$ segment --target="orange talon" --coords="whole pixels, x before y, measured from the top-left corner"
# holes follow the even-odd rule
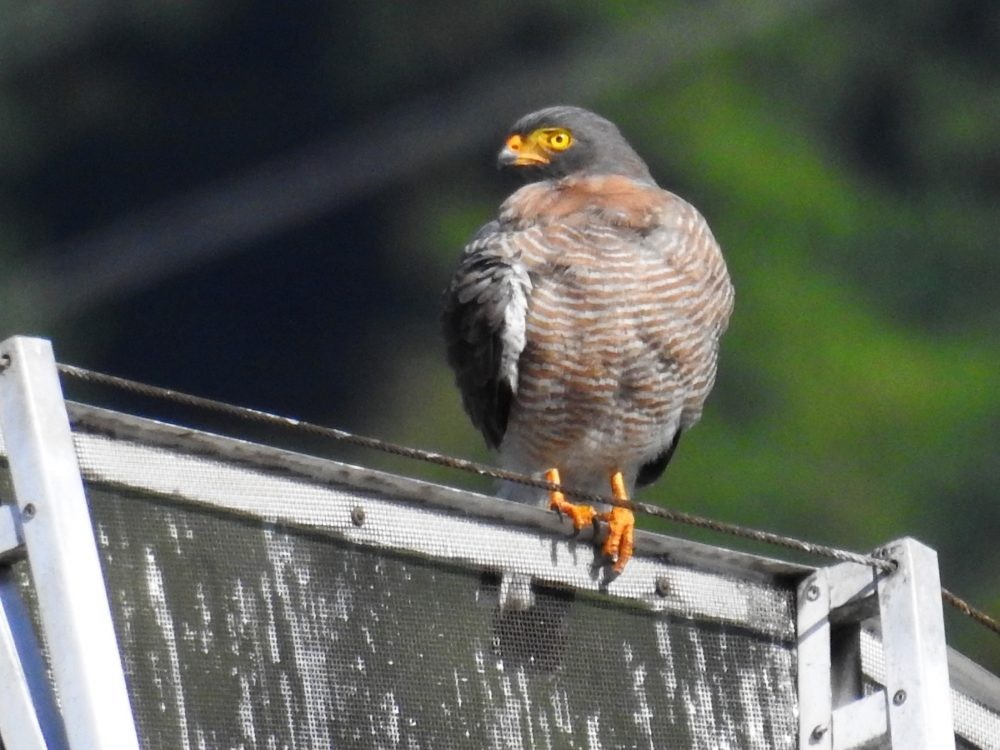
[[[616,506],[606,513],[600,514],[598,518],[608,523],[609,530],[608,535],[602,547],[602,553],[606,558],[614,559],[613,570],[617,573],[621,573],[632,556],[634,549],[634,513],[630,510]]]
[[[587,525],[592,523],[597,514],[593,507],[584,505],[578,505],[568,502],[563,492],[556,490],[550,490],[550,499],[549,508],[569,517],[573,523],[575,530],[580,531]],[[559,470],[554,468],[547,471],[545,476],[547,481],[554,484],[561,484]]]
[[[634,515],[632,511],[615,505],[607,512],[599,514],[592,506],[575,504],[566,500],[563,492],[551,489],[549,508],[570,517],[575,529],[579,531],[589,524],[593,524],[595,519],[605,521],[608,525],[608,535],[601,548],[601,553],[606,557],[614,560],[613,570],[620,574],[634,553]],[[617,471],[611,478],[612,495],[615,499],[629,500],[622,473]],[[555,484],[561,484],[559,470],[554,468],[547,471],[545,475],[546,481]]]
[[[621,573],[632,556],[634,549],[634,513],[630,510],[616,505],[609,511],[598,516],[599,519],[608,523],[609,533],[602,547],[602,552],[606,557],[616,559],[612,569],[617,573]],[[613,498],[620,500],[629,500],[623,477],[622,472],[615,472],[610,479]]]

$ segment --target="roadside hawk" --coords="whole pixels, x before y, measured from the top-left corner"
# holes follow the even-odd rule
[[[467,244],[445,294],[442,320],[448,355],[468,415],[507,468],[587,491],[627,499],[636,487],[653,482],[664,472],[683,431],[696,423],[715,378],[720,338],[732,312],[734,293],[720,249],[701,213],[681,198],[657,186],[646,165],[609,120],[579,107],[555,106],[529,114],[516,122],[499,155],[499,167],[521,174],[527,182],[504,201],[497,218],[483,226]],[[513,485],[502,488],[502,496],[523,501],[548,501],[550,507],[569,516],[577,530],[600,519],[609,525],[602,552],[620,573],[633,553],[633,512],[616,506],[603,511],[570,503],[561,495]]]

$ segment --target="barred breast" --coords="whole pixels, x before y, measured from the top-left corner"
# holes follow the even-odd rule
[[[526,267],[532,283],[525,319],[525,344],[518,363],[517,382],[501,453],[506,465],[524,472],[559,466],[575,485],[604,491],[609,474],[621,469],[632,488],[640,467],[664,452],[678,431],[696,423],[715,378],[719,338],[726,327],[733,304],[733,291],[721,252],[704,219],[691,205],[654,185],[614,176],[590,177],[529,185],[512,195],[502,208],[500,226],[505,254]]]

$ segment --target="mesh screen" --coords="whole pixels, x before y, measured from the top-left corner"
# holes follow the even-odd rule
[[[596,559],[592,539],[571,537],[569,524],[540,509],[313,459],[303,472],[284,464],[304,458],[278,452],[279,465],[263,469],[262,449],[254,447],[256,462],[200,455],[92,434],[76,433],[76,444],[82,472],[92,485],[140,488],[153,495],[183,498],[184,502],[254,520],[270,519],[296,529],[362,545],[402,550],[433,558],[487,569],[524,572],[536,578],[587,591],[607,590],[619,597],[686,617],[736,624],[789,641],[795,637],[795,607],[792,587],[741,568],[725,573],[717,572],[718,554],[701,570],[693,566],[681,541],[659,547],[656,554],[644,553],[642,532],[637,533],[638,551],[623,575],[609,583],[603,559]],[[361,524],[353,517],[359,509],[364,514]]]
[[[975,748],[979,750],[1000,750],[1000,715],[972,698],[952,688],[951,692],[953,721],[955,731],[956,747],[961,748]],[[861,633],[861,652],[865,694],[870,694],[884,688],[885,674],[885,666],[881,643],[876,634],[864,629]]]
[[[322,461],[325,468],[258,446],[179,445],[115,437],[112,431],[77,431],[75,437],[142,748],[613,748],[776,749],[796,747],[794,598],[788,585],[753,574],[723,573],[663,551],[638,555],[608,593],[599,581],[590,542],[568,540],[559,524],[526,524],[486,512],[474,497],[453,498],[441,489]],[[1000,719],[983,706],[953,691],[958,747],[1000,748]],[[525,612],[500,612],[498,570],[519,570],[548,583],[535,586],[536,606]],[[880,645],[871,638],[861,644],[869,692],[880,678]],[[33,601],[28,572],[22,569],[26,600]],[[367,514],[359,525],[350,514],[360,506]],[[11,494],[0,469],[0,496]]]
[[[733,626],[699,622],[616,603],[610,598],[545,588],[537,591],[537,607],[524,613],[499,614],[495,577],[417,557],[383,552],[269,524],[166,503],[152,497],[91,487],[89,493],[138,724],[145,748],[213,747],[486,748],[790,748],[795,746],[794,652],[790,644]]]

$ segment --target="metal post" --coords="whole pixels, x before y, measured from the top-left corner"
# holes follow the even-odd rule
[[[830,602],[830,588],[827,569],[818,569],[799,585],[797,594],[798,610],[797,622],[798,640],[799,747],[814,750],[832,750],[832,704],[830,626],[829,620]]]
[[[3,431],[29,565],[36,592],[69,745],[76,750],[128,750],[139,747],[97,549],[51,346],[47,340],[15,337],[0,344],[0,427]]]
[[[798,587],[798,634],[799,746],[811,750],[856,750],[860,748],[889,747],[907,750],[955,750],[947,658],[936,552],[909,538],[887,545],[882,554],[898,563],[896,571],[874,575],[871,568],[850,562],[815,571]],[[885,669],[884,688],[864,697],[860,688],[860,623],[872,620],[877,613],[880,621]]]
[[[29,672],[23,663],[16,628],[26,621],[22,611],[16,611],[20,602],[10,568],[2,564],[5,560],[15,557],[22,549],[12,508],[0,500],[0,738],[13,748],[36,750],[47,750],[36,709],[36,701],[29,684]],[[40,653],[36,647],[34,653]]]
[[[886,734],[884,710],[879,716],[879,703],[885,700],[879,695],[862,698],[853,687],[854,665],[846,662],[859,659],[857,649],[834,648],[834,642],[843,647],[848,639],[834,638],[839,613],[847,613],[847,617],[863,616],[865,603],[875,592],[873,573],[867,566],[851,563],[844,563],[815,571],[799,585],[797,594],[799,729],[799,747],[811,750],[842,750],[865,746]]]
[[[879,576],[878,585],[889,724],[893,746],[910,750],[943,750],[955,748],[950,686],[939,574],[936,551],[915,540],[906,538],[888,545],[882,551],[884,556],[897,562],[899,568],[891,574]]]
[[[63,750],[68,747],[65,731],[47,675],[41,649],[29,614],[21,599],[17,583],[10,567],[0,567],[0,737],[9,750]]]

